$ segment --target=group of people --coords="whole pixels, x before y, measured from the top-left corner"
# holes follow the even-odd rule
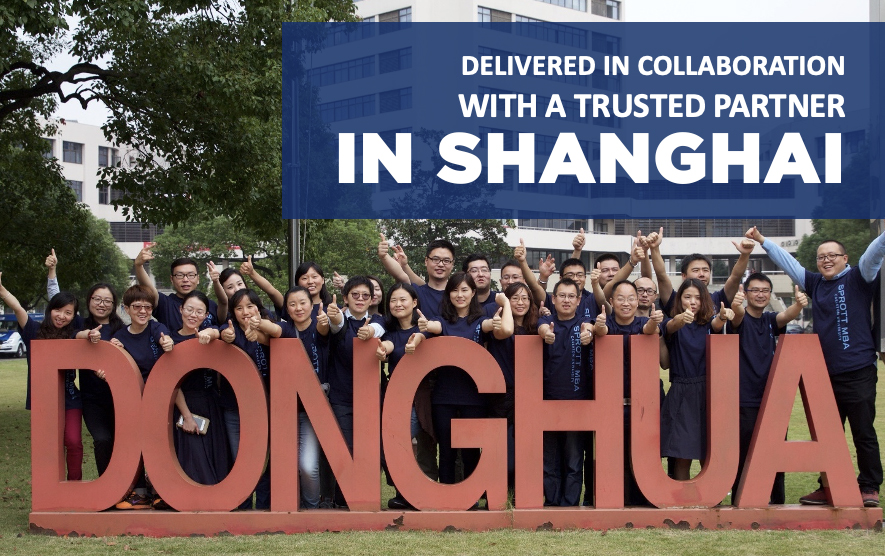
[[[476,469],[481,451],[452,447],[452,418],[498,417],[508,420],[509,475],[513,473],[515,335],[539,335],[543,341],[543,396],[553,400],[592,399],[594,338],[606,335],[624,336],[624,420],[627,439],[630,425],[629,335],[659,336],[661,368],[669,369],[671,386],[665,396],[661,381],[661,452],[674,479],[689,480],[691,463],[706,457],[706,336],[713,333],[740,334],[740,460],[743,467],[779,335],[812,299],[814,318],[841,417],[849,420],[858,456],[858,482],[865,506],[877,506],[882,470],[874,425],[877,356],[871,330],[870,307],[878,273],[885,255],[885,234],[875,239],[854,268],[848,265],[844,246],[836,240],[822,243],[817,252],[818,273],[809,271],[753,227],[735,246],[740,255],[722,289],[710,292],[711,261],[695,253],[682,259],[680,287],[674,290],[660,252],[664,230],[636,236],[626,263],[614,254],[599,255],[589,272],[581,257],[587,239],[582,229],[574,238],[572,257],[558,264],[551,256],[539,261],[537,277],[529,265],[522,240],[501,270],[500,292],[492,290],[491,263],[483,254],[469,254],[455,273],[456,249],[448,240],[435,240],[426,247],[423,278],[412,269],[403,249],[381,237],[376,253],[394,284],[385,295],[381,280],[370,275],[331,280],[344,299],[329,293],[322,268],[308,261],[298,266],[293,287],[283,294],[255,270],[250,257],[238,270],[207,265],[217,304],[197,289],[201,277],[196,262],[186,257],[171,262],[172,295],[159,292],[143,266],[154,256],[145,248],[134,261],[137,283],[123,293],[122,304],[132,323],[125,325],[117,313],[118,297],[111,285],[98,283],[88,291],[86,318],[79,316],[77,297],[59,290],[55,251],[47,258],[49,303],[42,323],[32,321],[12,294],[0,284],[0,299],[14,311],[26,343],[35,338],[76,338],[92,342],[109,341],[130,353],[146,381],[159,356],[185,341],[231,343],[249,355],[267,386],[271,379],[270,338],[296,338],[302,341],[349,449],[353,448],[353,340],[377,342],[377,357],[382,363],[382,389],[402,359],[421,349],[422,340],[435,336],[458,336],[483,345],[498,363],[506,384],[506,394],[482,395],[464,370],[450,365],[438,368],[421,383],[414,399],[411,428],[414,456],[425,475],[442,483],[456,483]],[[210,368],[188,373],[175,396],[175,445],[180,465],[194,481],[214,485],[226,477],[237,454],[240,433],[238,400],[224,377]],[[65,444],[68,480],[82,479],[81,418],[92,436],[99,475],[106,470],[114,444],[113,401],[102,371],[80,370],[78,390],[74,370],[65,371]],[[587,432],[547,432],[544,436],[543,494],[546,506],[593,505],[593,437]],[[299,469],[301,505],[306,508],[347,506],[328,469],[309,419],[299,404]],[[758,242],[797,284],[794,303],[782,312],[766,312],[772,292],[771,279],[757,271],[745,277],[750,254]],[[168,508],[142,473],[117,509]],[[629,454],[625,459],[625,504],[648,505],[632,477]],[[267,468],[255,488],[255,509],[270,507],[270,474]],[[782,473],[772,487],[771,503],[785,503]],[[799,499],[805,504],[827,504],[823,488]],[[413,508],[398,489],[387,505],[392,509]],[[257,291],[247,288],[247,279],[267,295],[274,307],[265,308]],[[558,269],[559,279],[549,293],[547,282]],[[240,508],[253,508],[251,496]],[[30,357],[27,404],[30,408]],[[628,280],[638,266],[640,278]]]

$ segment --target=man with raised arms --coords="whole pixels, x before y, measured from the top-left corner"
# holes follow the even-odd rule
[[[857,267],[850,267],[844,245],[835,240],[825,240],[817,248],[817,272],[808,271],[791,255],[763,236],[755,226],[746,232],[746,237],[761,243],[771,259],[811,296],[815,331],[819,338],[838,409],[844,426],[846,418],[849,422],[857,454],[858,482],[864,505],[868,507],[879,507],[879,490],[883,477],[881,457],[874,423],[876,408],[877,354],[872,332],[871,308],[885,252],[885,233],[874,239],[860,259]],[[822,488],[800,498],[800,503],[814,505],[828,504],[826,491]]]
[[[200,278],[195,261],[189,258],[183,258],[175,259],[171,264],[171,281],[175,294],[169,295],[159,292],[144,267],[145,262],[155,259],[150,248],[143,248],[134,261],[135,274],[138,284],[146,288],[153,295],[155,303],[154,318],[172,330],[181,330],[182,324],[181,307],[185,296],[198,287]],[[210,300],[206,317],[200,329],[218,324],[218,307],[216,303]]]

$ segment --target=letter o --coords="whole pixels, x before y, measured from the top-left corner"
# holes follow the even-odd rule
[[[231,511],[251,494],[264,468],[268,443],[268,417],[266,393],[262,380],[253,362],[243,351],[219,340],[203,346],[196,339],[177,344],[173,351],[165,354],[157,361],[146,383],[142,398],[142,452],[146,471],[158,493],[169,505],[180,511]],[[173,443],[172,420],[175,391],[187,373],[197,368],[210,368],[218,371],[228,380],[236,394],[239,407],[249,409],[240,413],[240,430],[249,434],[241,434],[237,458],[228,476],[217,485],[202,485],[189,478],[179,464]],[[209,427],[225,427],[224,423],[213,422]]]

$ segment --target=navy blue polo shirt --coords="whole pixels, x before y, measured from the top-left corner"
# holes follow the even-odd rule
[[[490,334],[487,344],[487,348],[498,364],[503,374],[508,390],[513,390],[515,379],[515,336],[528,334],[522,326],[515,326],[514,335],[502,340],[496,338]]]
[[[180,310],[184,300],[176,294],[168,295],[159,291],[157,307],[154,309],[153,316],[156,320],[165,325],[169,330],[180,330],[183,323]],[[218,326],[220,322],[217,315],[218,311],[218,307],[216,302],[209,300],[209,304],[206,316],[200,328],[202,329],[211,326]]]
[[[608,330],[607,335],[610,336],[616,335],[623,336],[624,352],[624,397],[631,397],[631,388],[630,367],[631,363],[630,350],[630,343],[629,336],[643,334],[643,329],[650,317],[640,316],[635,316],[632,322],[628,324],[619,324],[614,315],[608,315],[606,321]],[[664,321],[658,326],[663,335]]]
[[[97,377],[92,370],[81,370],[79,378],[81,394],[84,402],[108,406],[113,405],[113,398],[107,382]],[[103,324],[99,332],[103,341],[110,341],[114,334],[110,324]],[[94,328],[97,324],[93,326],[84,322],[83,329],[88,330]]]
[[[444,290],[437,290],[426,284],[414,287],[418,296],[419,303],[418,307],[424,316],[429,320],[438,320],[440,317],[440,307],[444,294]]]
[[[764,312],[759,319],[746,312],[739,327],[735,328],[731,323],[727,323],[727,333],[739,333],[740,355],[740,407],[760,407],[777,344],[777,336],[785,332],[785,328],[778,328],[776,320],[777,312]]]
[[[478,392],[476,385],[467,373],[457,367],[451,366],[438,368],[437,378],[432,397],[432,402],[436,404],[477,405],[485,405],[484,401]],[[484,315],[471,322],[468,322],[466,317],[460,317],[454,324],[441,319],[442,331],[441,336],[452,336],[464,338],[482,345],[487,338],[481,328],[484,321],[489,320]]]
[[[714,309],[717,315],[722,303],[725,303],[726,307],[730,307],[731,302],[729,300],[723,288],[720,290],[711,294],[711,297]],[[676,303],[677,290],[674,289],[666,303],[662,305],[662,310],[667,317],[671,316],[671,313],[675,307]]]
[[[683,326],[674,333],[666,336],[666,341],[670,356],[670,381],[673,382],[679,379],[687,379],[701,377],[706,377],[706,340],[711,331],[710,323],[701,326],[696,321]],[[714,314],[713,318],[719,318]]]
[[[388,328],[380,340],[385,341],[389,341],[393,344],[394,348],[392,352],[388,354],[388,375],[392,375],[397,365],[405,354],[405,346],[412,334],[421,333],[417,325],[407,329],[394,329]],[[429,337],[429,334],[424,335]]]
[[[544,343],[544,399],[559,400],[574,400],[587,399],[590,391],[591,368],[590,363],[590,346],[583,346],[580,342],[581,324],[590,322],[589,318],[577,313],[573,318],[563,322],[553,315],[540,317],[538,325],[553,325],[555,339],[553,344]]]
[[[297,330],[295,326],[285,321],[278,323],[282,329],[282,338],[299,338],[302,342],[308,357],[318,377],[321,384],[328,381],[328,374],[327,370],[329,349],[329,335],[323,335],[318,332],[316,326],[316,321],[312,320],[310,324],[305,330],[301,331]]]
[[[353,406],[353,339],[357,337],[358,330],[365,324],[365,318],[359,320],[345,316],[342,328],[336,333],[331,334],[329,342],[329,360],[328,381],[330,385],[329,399],[332,404],[349,406]]]
[[[245,336],[245,333],[238,324],[234,324],[235,338],[232,344],[236,346],[246,353],[254,363],[266,387],[269,385],[269,376],[270,346],[262,344],[256,341],[248,341]],[[238,406],[235,393],[227,380],[221,374],[219,377],[221,400],[221,404],[224,409],[235,410]],[[219,328],[220,332],[229,327],[225,324]]]
[[[164,325],[151,319],[144,330],[137,334],[132,334],[126,326],[118,330],[114,337],[121,342],[126,350],[135,361],[142,375],[142,379],[146,381],[152,368],[163,352],[159,344],[161,333],[167,336],[171,336],[169,329]]]

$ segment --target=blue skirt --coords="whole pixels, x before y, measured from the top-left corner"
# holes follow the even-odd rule
[[[706,440],[707,430],[706,407],[706,377],[695,377],[684,379],[674,379],[663,403],[661,414],[661,456],[697,460],[706,458]]]

